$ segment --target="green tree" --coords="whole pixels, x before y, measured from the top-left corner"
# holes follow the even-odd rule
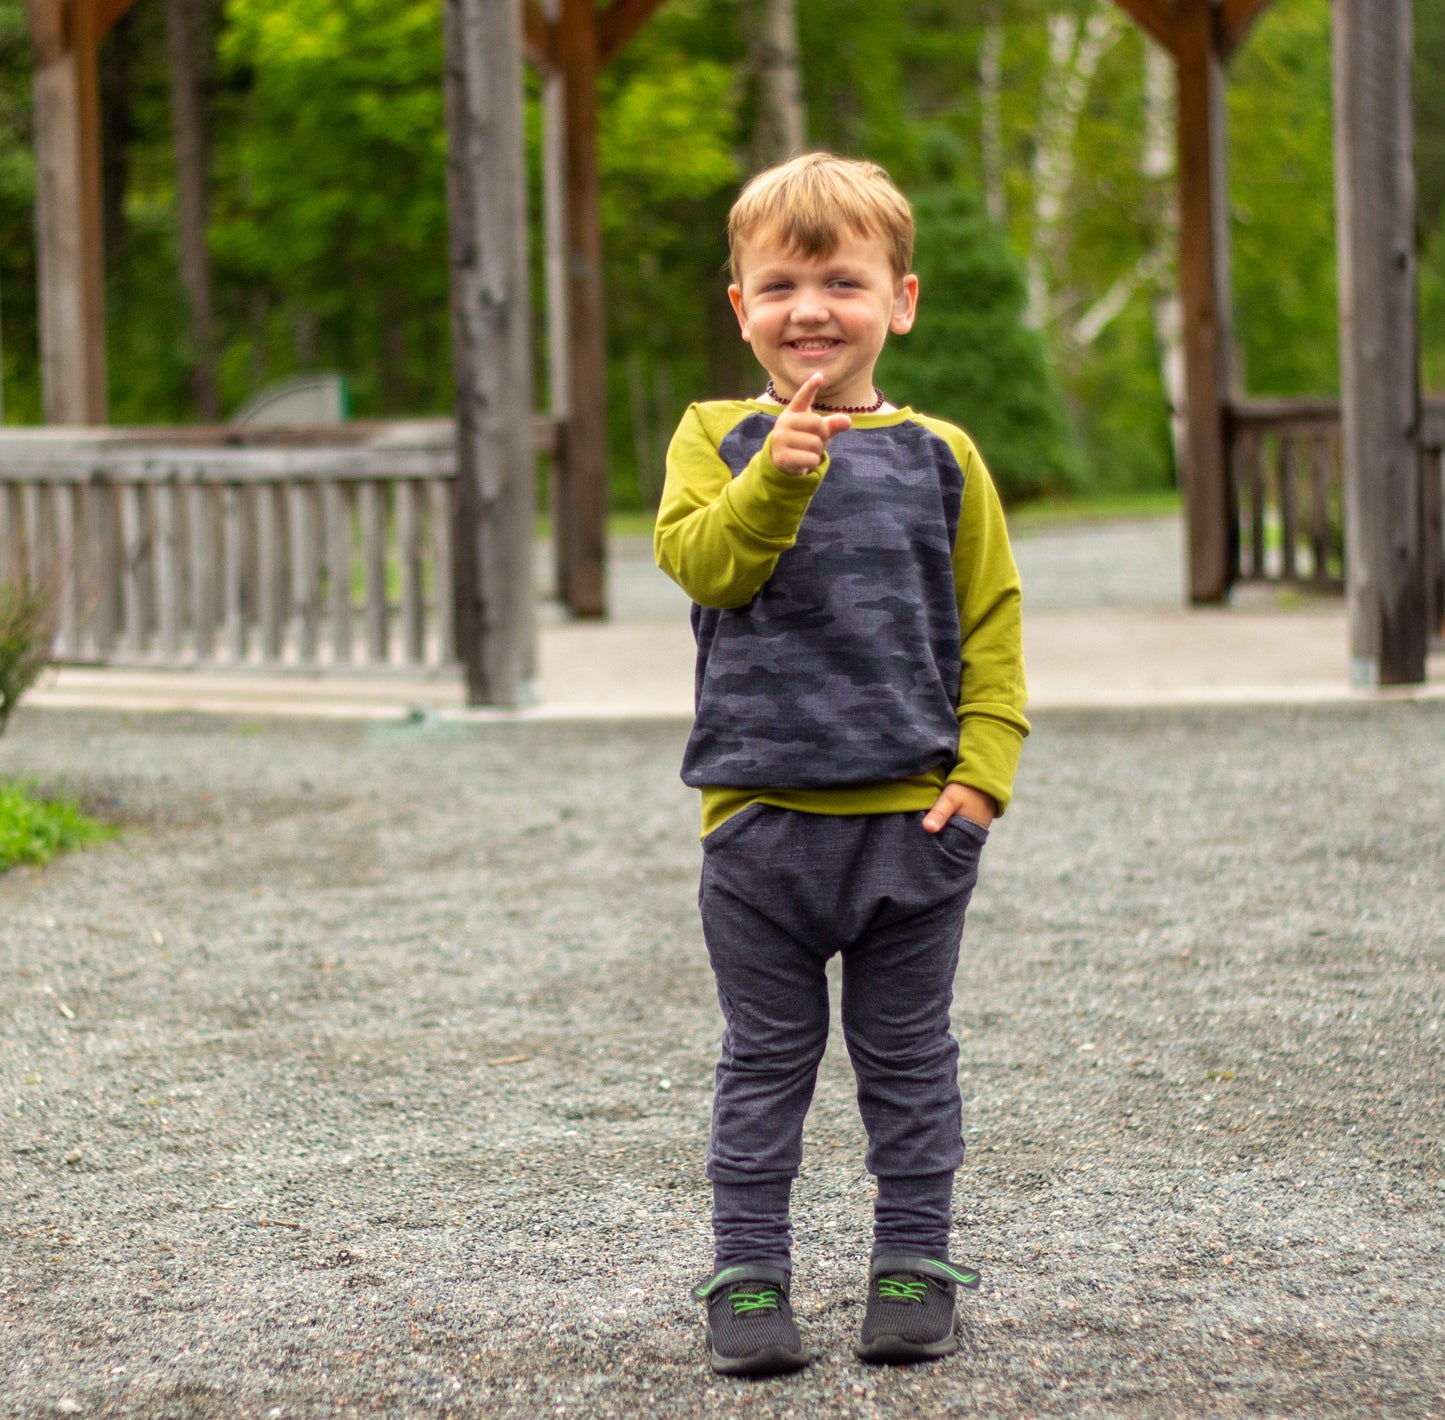
[[[33,211],[35,178],[32,151],[29,30],[23,0],[0,0],[0,387],[5,421],[14,423],[33,422],[41,417],[38,361],[36,347],[36,279]]]
[[[1416,0],[1414,9],[1415,31],[1415,74],[1416,166],[1419,208],[1422,378],[1427,393],[1445,394],[1445,89],[1437,80],[1445,68],[1445,8],[1436,0]]]
[[[610,463],[614,501],[623,506],[650,506],[660,491],[666,442],[689,400],[739,392],[748,374],[726,297],[725,214],[742,177],[745,144],[743,65],[746,47],[732,0],[671,0],[603,75],[599,126],[606,298],[608,306]]]
[[[433,0],[355,0],[341,7],[328,0],[228,0],[220,49],[227,92],[214,166],[213,248],[226,338],[220,368],[227,403],[233,405],[260,382],[307,367],[336,366],[348,374],[357,411],[381,414],[445,408],[451,401],[446,317],[448,282],[441,24]]]
[[[918,230],[916,267],[920,280],[920,306],[915,328],[905,337],[893,337],[880,363],[879,382],[894,400],[958,422],[974,437],[1005,499],[1015,499],[1067,492],[1078,486],[1079,466],[1063,405],[1053,387],[1041,338],[1024,325],[1025,290],[1021,273],[1001,234],[990,224],[975,194],[954,181],[918,193],[913,200]]]
[[[1332,151],[1332,76],[1329,0],[1275,0],[1232,64],[1229,91],[1230,200],[1236,328],[1246,390],[1261,397],[1337,393],[1339,389],[1338,316]]]

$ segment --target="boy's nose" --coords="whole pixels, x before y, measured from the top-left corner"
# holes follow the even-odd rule
[[[793,319],[801,322],[816,323],[828,320],[828,312],[825,304],[815,294],[803,292],[797,296],[793,310]]]

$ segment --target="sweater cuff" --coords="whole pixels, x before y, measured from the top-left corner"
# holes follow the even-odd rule
[[[803,474],[792,474],[779,469],[771,458],[771,433],[762,447],[731,485],[730,500],[733,514],[752,532],[763,537],[792,536],[828,468],[827,454],[816,470]]]
[[[1012,797],[1013,785],[1024,738],[1028,731],[1028,722],[1006,707],[976,704],[963,706],[960,712],[961,728],[957,763],[948,776],[948,782],[964,784],[985,792],[996,800],[1000,817],[1005,812]]]

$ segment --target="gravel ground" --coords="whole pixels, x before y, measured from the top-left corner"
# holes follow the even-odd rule
[[[1445,704],[1392,702],[1309,708],[1040,715],[1014,812],[994,832],[965,943],[956,1008],[970,1157],[957,1183],[955,1253],[983,1268],[960,1355],[926,1368],[874,1371],[854,1362],[871,1194],[841,1041],[825,1060],[797,1196],[797,1308],[816,1361],[800,1376],[753,1383],[713,1379],[688,1288],[708,1266],[706,1186],[700,1168],[719,1022],[695,918],[695,802],[675,779],[683,726],[414,723],[369,726],[25,711],[0,744],[0,771],[72,792],[133,825],[115,844],[0,879],[0,1416],[823,1416],[1445,1416],[1445,1066]]]

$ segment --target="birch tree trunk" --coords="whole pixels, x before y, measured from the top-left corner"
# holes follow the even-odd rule
[[[1002,132],[1002,62],[1005,34],[997,4],[991,4],[988,9],[979,59],[978,72],[981,113],[981,141],[986,210],[991,221],[1001,229],[1007,222],[1007,202],[1005,182],[1006,164]]]
[[[1184,465],[1185,413],[1183,319],[1176,268],[1171,258],[1178,241],[1177,163],[1175,75],[1173,58],[1160,46],[1149,42],[1145,48],[1144,89],[1144,140],[1141,156],[1141,174],[1151,186],[1155,207],[1153,229],[1155,268],[1151,296],[1157,358],[1168,407],[1172,449],[1176,472]]]
[[[756,112],[752,149],[753,164],[758,169],[782,161],[806,146],[806,125],[798,47],[795,0],[756,0],[743,9],[748,29],[749,67],[756,84]]]
[[[1075,141],[1081,116],[1100,65],[1124,31],[1124,22],[1115,4],[1107,3],[1092,9],[1082,24],[1076,14],[1057,12],[1048,17],[1048,75],[1044,85],[1032,168],[1033,222],[1026,267],[1027,319],[1034,328],[1046,329],[1057,317],[1057,286],[1068,255],[1068,232],[1063,219],[1076,171]]]
[[[206,151],[201,85],[196,64],[196,45],[192,26],[191,0],[165,0],[166,41],[176,168],[179,254],[181,273],[189,310],[191,343],[193,348],[192,389],[197,412],[207,421],[219,418],[219,396],[216,365],[211,267],[207,245]]]

